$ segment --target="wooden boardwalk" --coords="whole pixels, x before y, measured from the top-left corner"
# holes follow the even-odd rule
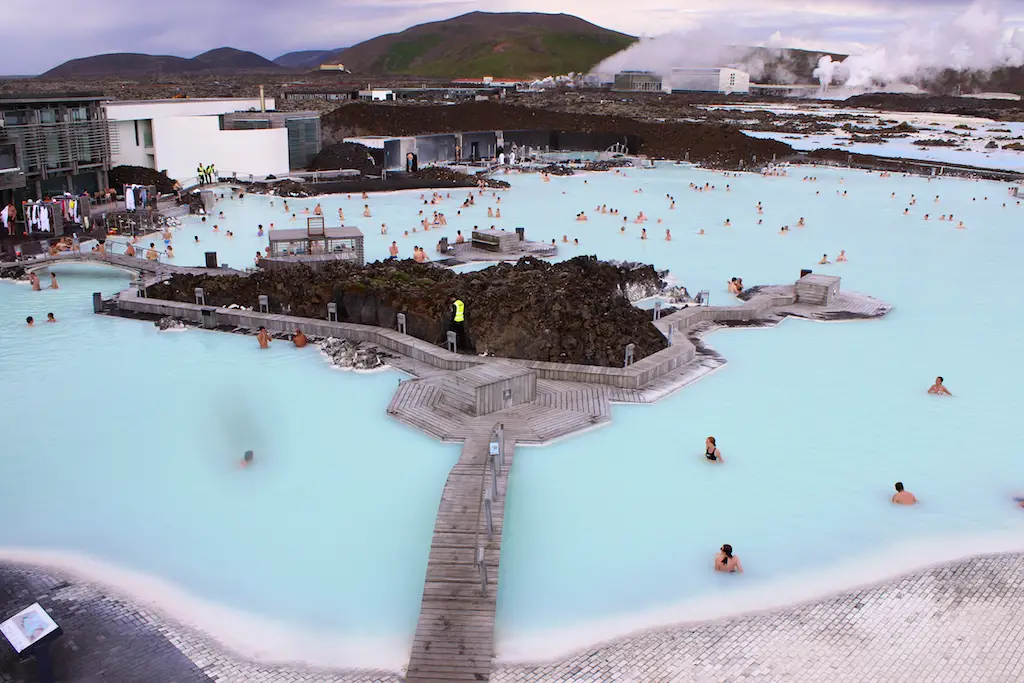
[[[8,269],[21,268],[28,272],[64,263],[91,263],[107,265],[149,276],[167,276],[175,274],[245,275],[243,271],[226,268],[210,268],[178,266],[164,262],[149,260],[142,257],[133,257],[120,254],[86,251],[82,252],[63,252],[54,256],[43,256],[11,262],[0,263],[0,271]],[[139,252],[145,252],[140,246]]]
[[[498,494],[491,503],[492,535],[488,537],[484,498],[485,491],[491,484],[491,475],[487,464],[493,423],[481,422],[467,432],[460,459],[449,474],[442,496],[435,524],[419,618],[410,661],[405,679],[409,683],[436,683],[458,681],[487,681],[491,670],[501,540],[508,476],[514,456],[515,434],[505,430],[505,466],[499,466]],[[486,579],[482,577],[477,558],[482,558]]]

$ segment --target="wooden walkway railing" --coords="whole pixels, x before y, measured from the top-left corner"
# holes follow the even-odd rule
[[[498,437],[504,441],[504,465],[490,454],[492,427],[480,422],[466,437],[460,458],[449,474],[441,499],[430,552],[420,614],[406,677],[407,683],[429,683],[488,680],[491,668],[501,540],[507,478],[514,453],[514,439],[505,433]],[[497,469],[492,472],[489,460],[499,463]],[[490,511],[490,535],[488,527],[488,507]]]

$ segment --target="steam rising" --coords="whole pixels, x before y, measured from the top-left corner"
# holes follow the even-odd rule
[[[1024,65],[1024,31],[1017,29],[1004,29],[1004,20],[998,6],[992,2],[979,1],[972,4],[952,22],[922,26],[911,26],[893,37],[887,44],[864,55],[854,55],[838,63],[827,56],[822,57],[813,73],[824,89],[835,82],[852,89],[897,85],[918,77],[927,76],[945,69],[987,71],[1000,67]]]
[[[784,61],[781,47],[784,41],[779,30],[762,43],[766,48],[737,47],[754,42],[739,33],[724,32],[718,27],[702,27],[689,31],[642,39],[630,47],[602,61],[592,72],[606,77],[625,70],[647,70],[669,77],[672,67],[736,67],[750,73],[752,80],[788,83],[807,82],[812,75],[825,89],[834,83],[853,90],[880,88],[891,90],[914,90],[913,82],[947,69],[987,72],[1000,67],[1024,66],[1024,29],[1008,29],[997,0],[976,0],[954,20],[912,25],[891,36],[885,45],[861,55],[853,55],[840,62],[827,55],[819,59],[817,67]]]

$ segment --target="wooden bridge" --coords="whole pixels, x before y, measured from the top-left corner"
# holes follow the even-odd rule
[[[62,252],[56,255],[43,256],[11,262],[0,263],[0,275],[4,270],[23,269],[27,273],[66,263],[85,263],[103,265],[127,271],[140,276],[162,277],[178,274],[241,275],[245,272],[226,268],[208,268],[179,266],[160,261],[150,260],[143,257],[120,254],[88,251],[81,252]],[[139,252],[144,254],[146,250],[139,247]]]

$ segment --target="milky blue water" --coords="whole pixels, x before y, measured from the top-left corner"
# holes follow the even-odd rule
[[[747,285],[793,282],[802,267],[843,276],[842,286],[892,302],[894,311],[880,321],[825,324],[790,320],[775,328],[718,332],[706,340],[730,360],[724,368],[656,405],[615,407],[612,426],[541,449],[518,449],[506,511],[498,613],[498,653],[539,633],[568,633],[601,619],[617,619],[702,598],[725,600],[750,589],[772,594],[781,579],[846,567],[877,552],[891,553],[893,573],[910,559],[898,550],[920,540],[955,549],[963,537],[1024,532],[1024,515],[1009,499],[1024,490],[1024,467],[1019,456],[1022,367],[1016,362],[1024,321],[1010,312],[1023,241],[1024,211],[998,183],[892,178],[847,171],[795,168],[787,178],[733,177],[664,164],[657,170],[551,179],[509,175],[513,188],[456,215],[466,190],[437,205],[422,206],[419,192],[288,201],[293,211],[321,202],[327,217],[343,206],[348,223],[364,230],[368,259],[384,258],[393,238],[405,255],[474,226],[526,227],[528,238],[559,241],[559,259],[582,253],[653,263],[691,290],[709,289],[714,304],[736,303],[724,290],[727,279],[739,275]],[[397,374],[351,375],[328,370],[314,350],[297,351],[279,343],[262,354],[250,338],[201,332],[160,334],[147,324],[92,316],[88,293],[117,290],[125,279],[91,273],[63,276],[59,292],[31,293],[23,286],[0,282],[3,387],[0,406],[20,417],[3,450],[0,511],[9,517],[44,500],[50,504],[24,526],[0,530],[0,545],[65,548],[162,576],[210,600],[295,623],[323,624],[346,633],[409,634],[414,625],[437,499],[456,453],[384,418]],[[256,236],[256,224],[292,227],[280,198],[248,197],[219,203],[227,218],[202,225],[191,217],[175,235],[176,263],[197,265],[211,246],[231,266],[246,266],[267,240]],[[709,568],[716,548],[730,542],[747,569],[743,577],[715,575]],[[923,500],[918,508],[897,510],[887,503],[897,478]],[[445,212],[449,227],[412,234],[420,210]],[[234,460],[255,441],[267,456],[251,471],[238,472]],[[707,435],[716,435],[727,463],[710,467],[700,456]],[[924,393],[937,374],[945,375],[953,399],[931,398]],[[24,315],[42,316],[55,309],[60,325],[24,329]],[[850,262],[818,267],[817,260],[842,248]],[[649,216],[647,241],[632,220],[641,209]],[[23,484],[46,477],[46,490],[27,493]],[[594,212],[601,203],[621,209],[618,218]],[[715,191],[694,192],[689,183],[716,185]],[[487,207],[501,208],[502,218],[487,218]],[[954,223],[935,220],[952,211]]]
[[[202,600],[271,619],[299,632],[408,641],[415,627],[435,514],[443,483],[459,452],[386,418],[385,409],[400,376],[397,372],[360,374],[331,370],[316,348],[297,349],[283,341],[261,351],[253,338],[202,331],[159,332],[149,323],[95,316],[89,302],[93,290],[110,294],[128,286],[126,276],[101,267],[65,265],[56,270],[61,289],[32,292],[28,286],[0,281],[4,314],[0,319],[0,409],[7,417],[0,457],[0,546],[71,552],[168,580]],[[255,450],[256,464],[243,470],[238,463],[246,449]],[[40,321],[30,329],[23,321],[28,314]],[[57,324],[41,322],[54,311]]]

